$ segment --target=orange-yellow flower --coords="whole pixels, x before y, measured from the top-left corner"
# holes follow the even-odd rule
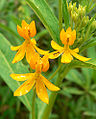
[[[74,30],[72,31],[70,27],[66,30],[66,33],[63,28],[60,33],[60,39],[64,45],[64,47],[59,46],[57,43],[52,40],[51,43],[52,48],[56,50],[57,51],[55,51],[51,53],[49,53],[49,57],[50,59],[54,59],[60,56],[61,55],[62,55],[61,60],[62,63],[70,63],[73,59],[73,57],[71,56],[73,56],[81,61],[87,61],[91,59],[92,58],[88,58],[78,55],[80,54],[76,54],[79,52],[79,48],[77,48],[72,50],[68,47],[72,45],[73,45],[75,40],[76,40],[76,31]]]
[[[45,55],[43,54],[48,53],[48,51],[44,51],[40,49],[36,46],[36,42],[34,38],[31,40],[30,37],[34,37],[36,35],[36,31],[35,22],[33,21],[29,24],[27,24],[23,19],[22,22],[22,29],[18,24],[17,26],[17,30],[20,36],[24,38],[25,40],[22,45],[14,47],[15,46],[11,46],[11,50],[16,51],[18,51],[15,56],[12,62],[13,63],[15,63],[23,59],[25,55],[26,52],[26,58],[29,64],[32,55],[37,51],[38,52],[40,52],[38,53]]]
[[[14,92],[14,96],[21,96],[27,94],[32,88],[34,85],[36,88],[36,92],[39,98],[44,102],[48,104],[49,102],[49,100],[47,92],[46,87],[50,90],[52,91],[56,91],[60,90],[60,89],[47,80],[44,76],[41,75],[41,71],[46,72],[49,68],[49,63],[48,58],[49,57],[45,56],[42,58],[38,55],[40,54],[35,53],[34,57],[33,55],[30,63],[31,68],[36,70],[36,72],[35,73],[19,74],[13,74],[9,75],[15,80],[20,81],[26,81]]]

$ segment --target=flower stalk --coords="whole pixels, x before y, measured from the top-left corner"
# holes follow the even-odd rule
[[[56,99],[57,93],[55,92],[51,92],[49,100],[50,100],[49,104],[45,106],[44,113],[43,111],[42,119],[48,119],[51,112]],[[70,63],[69,65],[67,64],[68,65],[64,65],[60,68],[62,69],[58,72],[58,76],[56,80],[55,85],[60,86],[62,82],[62,81],[71,68],[70,65]],[[62,74],[61,76],[61,72],[63,72]],[[61,65],[61,64],[60,63],[60,65]]]
[[[36,90],[34,88],[33,92],[32,103],[32,119],[35,119],[35,102],[36,94]]]

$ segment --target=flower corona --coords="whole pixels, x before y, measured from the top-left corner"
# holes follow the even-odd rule
[[[31,68],[36,70],[35,73],[19,74],[13,74],[9,75],[15,80],[20,81],[25,81],[18,89],[14,92],[14,96],[20,96],[24,95],[29,92],[32,88],[34,85],[36,88],[36,92],[39,98],[44,102],[48,104],[49,102],[49,100],[47,92],[46,87],[50,90],[52,91],[56,91],[61,90],[56,86],[54,85],[50,82],[43,76],[41,75],[41,71],[46,72],[49,68],[49,64],[48,57],[47,55],[43,56],[43,58],[40,57],[38,53],[35,53],[32,57],[30,63]],[[24,80],[28,80],[26,81]]]
[[[66,33],[63,28],[60,33],[60,39],[64,45],[64,47],[59,46],[57,43],[52,40],[51,43],[52,48],[56,50],[57,51],[55,51],[51,53],[49,53],[49,57],[50,59],[54,59],[60,56],[61,55],[62,55],[61,60],[62,63],[70,63],[73,59],[72,55],[76,58],[80,60],[81,61],[87,61],[91,59],[92,58],[88,58],[78,55],[80,54],[76,54],[79,52],[79,48],[77,48],[72,50],[68,47],[72,45],[73,45],[75,40],[76,40],[76,31],[74,30],[72,31],[70,27],[66,30]]]

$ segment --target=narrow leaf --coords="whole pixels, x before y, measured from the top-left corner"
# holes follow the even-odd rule
[[[85,44],[80,47],[80,52],[81,52],[86,49],[88,48],[96,45],[96,38],[93,38],[89,40],[84,43]]]
[[[85,93],[77,88],[70,87],[66,87],[64,88],[62,89],[64,90],[60,91],[61,93],[64,92],[71,94],[77,95],[81,95]]]
[[[86,68],[95,69],[96,71],[96,58],[92,59],[86,62],[84,62],[77,60],[73,60],[70,65],[72,68]]]
[[[10,76],[11,73],[26,73],[30,72],[28,70],[21,62],[14,64],[11,63],[13,58],[15,54],[15,52],[11,51],[10,47],[11,45],[9,41],[2,35],[0,33],[0,75],[5,82],[10,88],[13,92],[20,86],[20,83],[12,79]],[[31,97],[28,93],[27,95],[19,97],[19,98],[25,105],[30,111],[31,109]]]
[[[52,11],[45,0],[40,1],[42,0],[26,0],[28,4],[33,10],[39,18],[49,32],[53,40],[58,41],[59,39],[59,24],[57,19]]]
[[[69,26],[69,15],[67,7],[67,1],[65,0],[63,0],[63,13],[65,26],[66,30]]]

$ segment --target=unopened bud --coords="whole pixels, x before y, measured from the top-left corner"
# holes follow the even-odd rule
[[[71,15],[74,22],[76,22],[78,18],[78,14],[75,12],[71,12]]]

